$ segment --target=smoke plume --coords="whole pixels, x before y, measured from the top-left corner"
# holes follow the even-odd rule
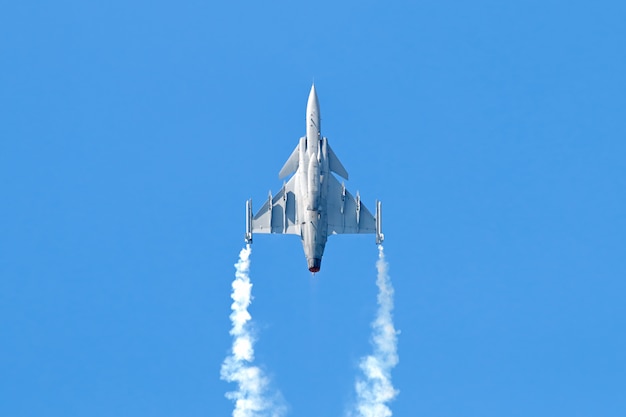
[[[232,415],[234,417],[278,417],[282,414],[283,408],[277,405],[275,399],[268,395],[269,380],[260,368],[252,365],[254,358],[254,339],[249,328],[251,316],[248,310],[252,298],[251,294],[252,284],[249,277],[249,271],[251,248],[248,244],[240,253],[236,268],[235,278],[232,284],[232,312],[230,316],[232,326],[230,333],[233,337],[231,353],[224,361],[221,368],[221,380],[237,383],[237,391],[227,392],[226,397],[234,401],[235,405]]]
[[[394,327],[392,314],[394,291],[388,273],[388,265],[384,256],[383,246],[379,245],[379,258],[376,264],[377,268],[378,306],[376,317],[372,324],[372,335],[373,353],[361,359],[360,366],[364,376],[357,378],[356,387],[357,398],[356,415],[364,417],[392,417],[392,412],[387,404],[397,396],[398,392],[393,386],[391,380],[391,370],[398,364],[397,345],[397,332]]]

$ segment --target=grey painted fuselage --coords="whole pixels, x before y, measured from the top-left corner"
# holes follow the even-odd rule
[[[306,136],[302,138],[279,173],[280,179],[294,174],[275,197],[270,196],[265,204],[253,218],[250,199],[247,203],[246,241],[251,242],[253,233],[269,233],[300,234],[309,270],[314,273],[320,270],[322,257],[329,234],[354,233],[375,233],[377,244],[383,241],[381,211],[381,204],[377,201],[375,218],[361,202],[358,192],[355,199],[331,173],[331,171],[346,179],[349,175],[330,147],[326,138],[321,136],[321,127],[320,106],[314,84],[309,94],[306,111]]]

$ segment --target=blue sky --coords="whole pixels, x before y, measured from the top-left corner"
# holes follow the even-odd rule
[[[396,293],[395,324],[400,329],[398,365],[392,377],[401,394],[391,406],[396,416],[622,416],[626,414],[626,282],[626,163],[626,77],[626,6],[621,2],[512,1],[359,2],[96,2],[70,1],[5,4],[0,17],[0,412],[4,416],[229,416],[233,406],[223,395],[234,387],[219,379],[219,368],[230,347],[230,285],[244,233],[244,201],[251,196],[257,205],[282,184],[276,175],[304,132],[305,101],[314,78],[319,95],[324,134],[352,177],[347,184],[371,209],[376,198],[383,200],[385,248]],[[258,236],[253,246],[251,271],[257,364],[263,366],[290,406],[289,416],[342,416],[352,402],[359,358],[369,353],[369,324],[375,313],[377,251],[373,236],[330,237],[320,274],[312,279],[296,236]]]

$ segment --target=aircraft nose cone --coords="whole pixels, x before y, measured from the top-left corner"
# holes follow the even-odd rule
[[[316,108],[319,107],[319,104],[317,95],[314,83],[311,88],[308,100],[309,106],[314,105],[315,105]]]

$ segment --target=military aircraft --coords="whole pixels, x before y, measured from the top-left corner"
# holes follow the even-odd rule
[[[331,172],[347,180],[348,174],[328,143],[327,138],[321,136],[320,107],[314,83],[309,94],[306,112],[306,136],[301,138],[298,144],[280,171],[279,178],[283,179],[295,173],[274,197],[271,193],[263,206],[253,217],[251,198],[246,203],[246,242],[251,243],[253,233],[295,234],[301,237],[309,271],[313,273],[319,272],[328,235],[339,234],[375,234],[377,245],[383,242],[381,202],[376,200],[376,217],[362,204],[358,191],[355,197],[347,191],[344,184],[339,182]]]

